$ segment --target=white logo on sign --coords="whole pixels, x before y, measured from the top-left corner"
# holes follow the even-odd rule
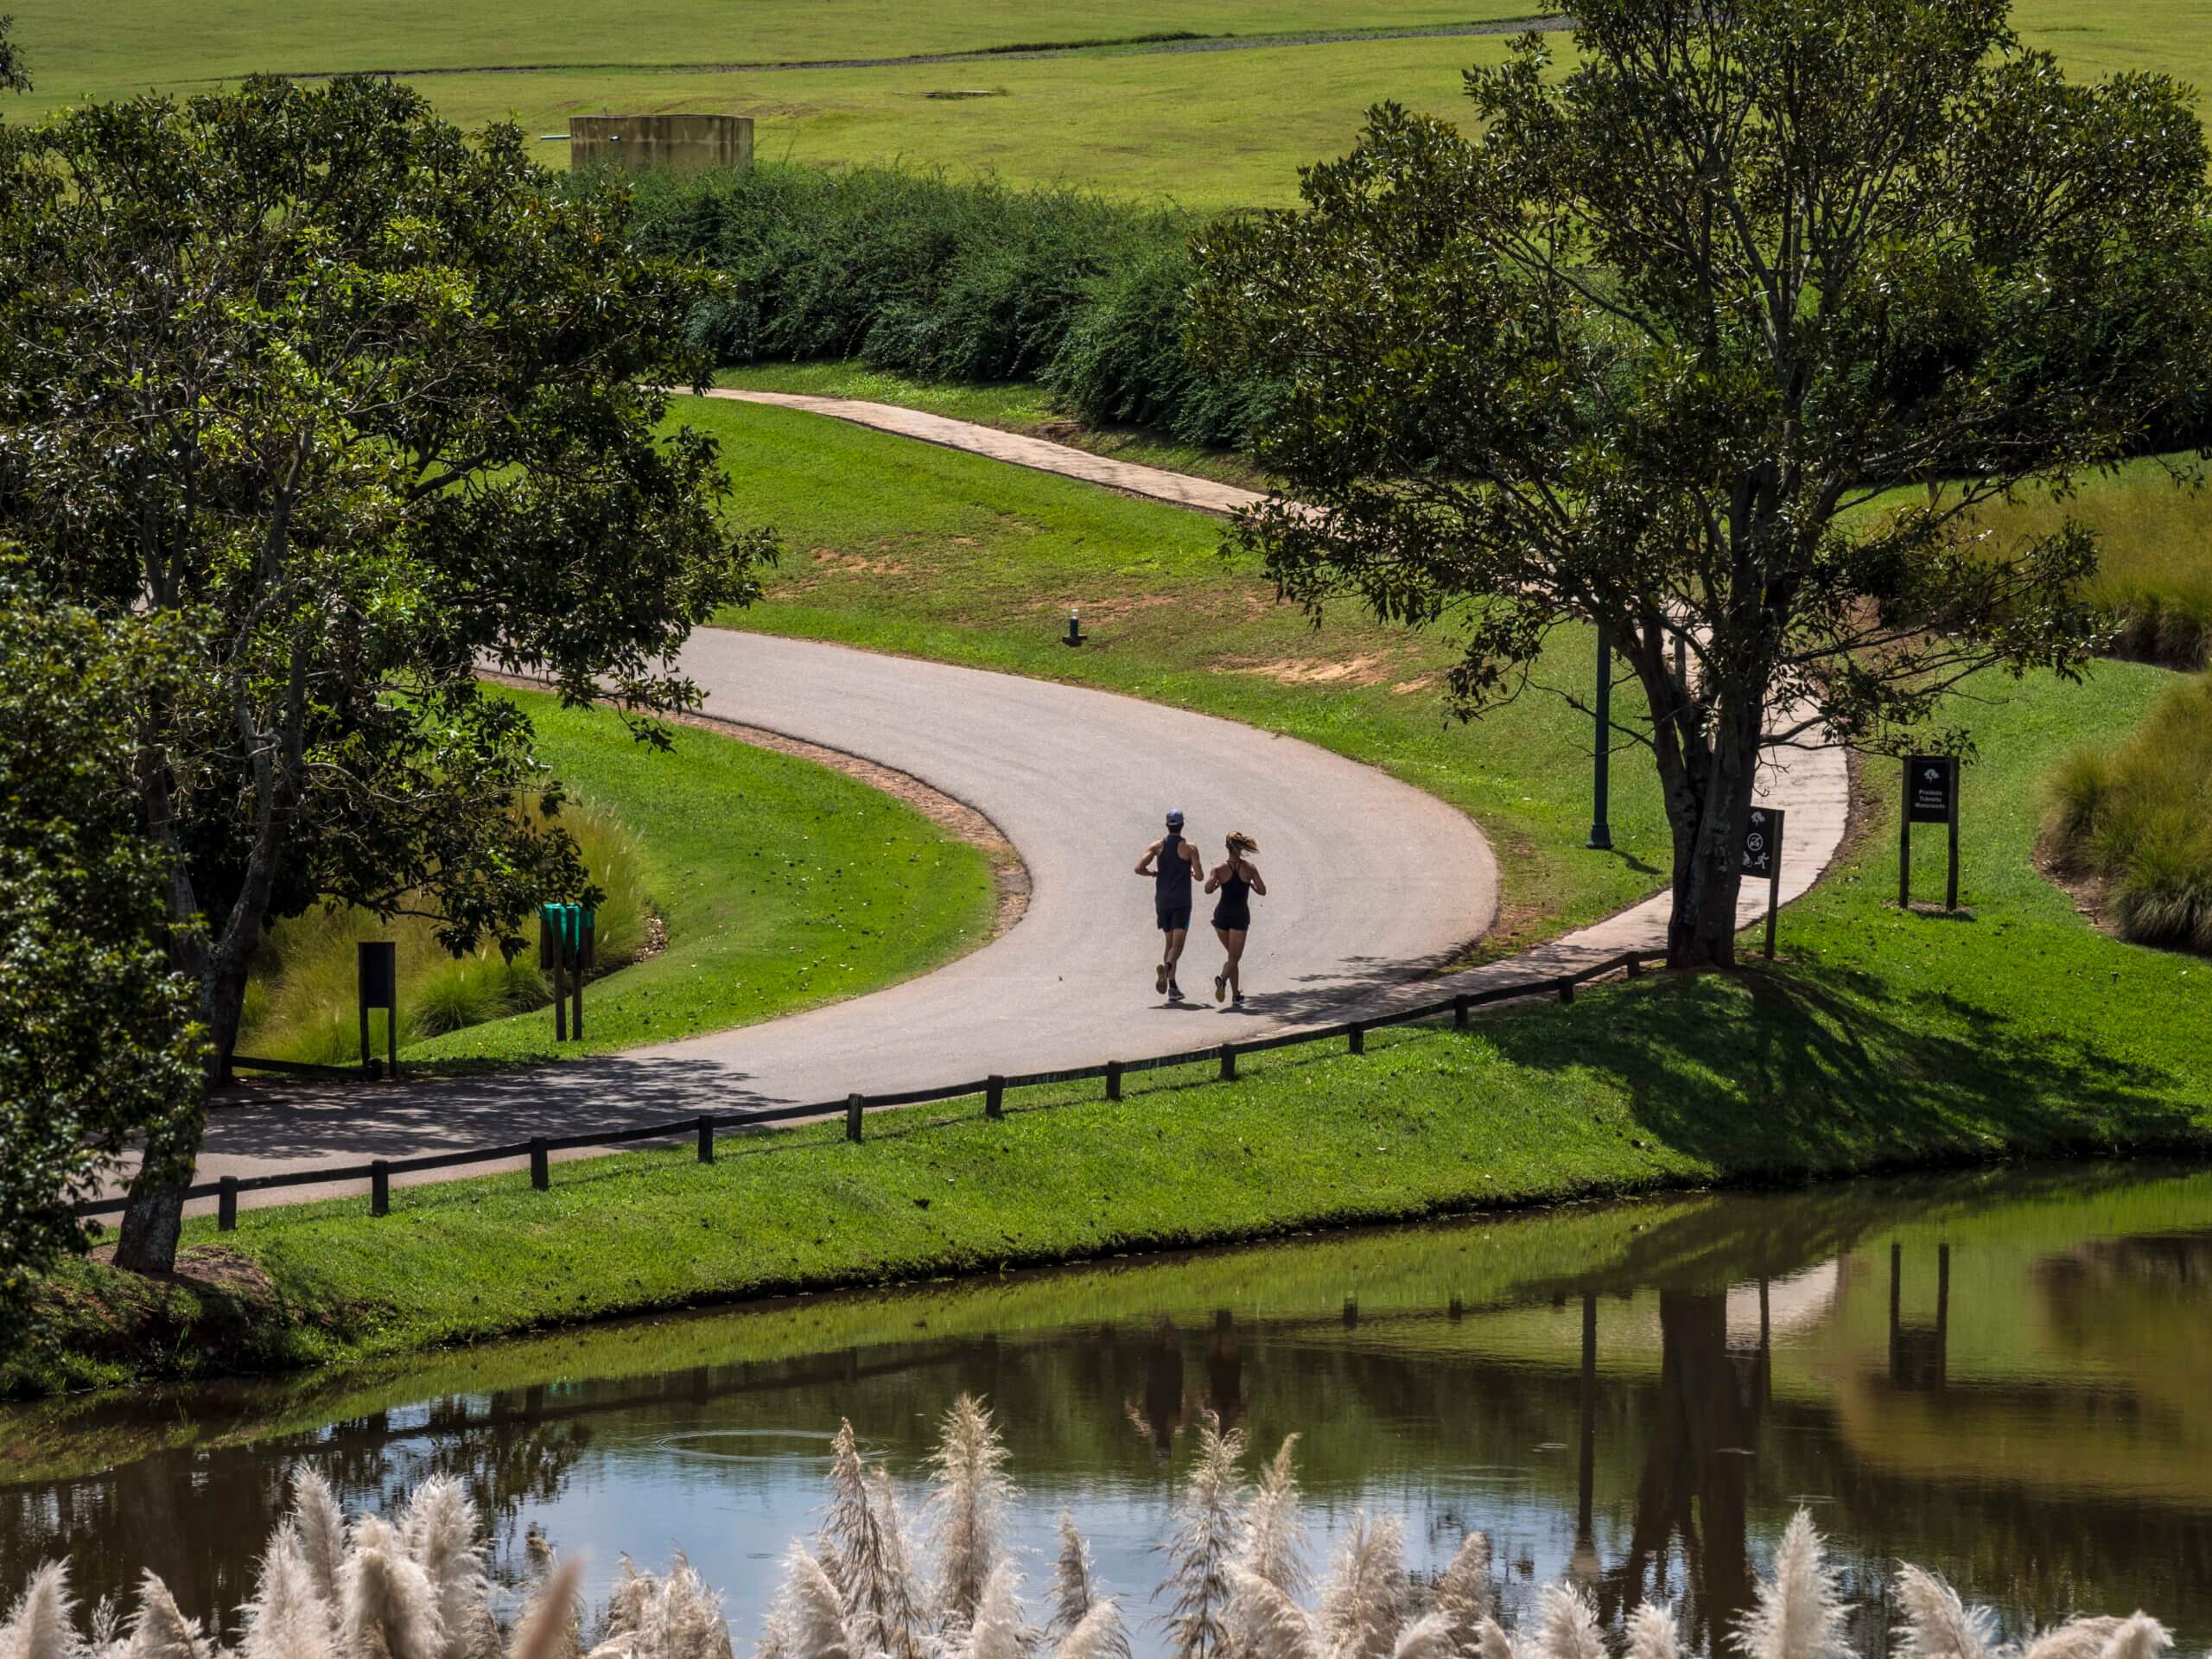
[[[1749,849],[1755,854],[1764,850],[1765,841],[1763,835],[1754,832],[1748,838],[1747,843]]]

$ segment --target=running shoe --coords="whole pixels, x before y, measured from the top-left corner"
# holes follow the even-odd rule
[[[1240,1007],[1243,1004],[1245,999],[1240,990],[1233,998],[1232,1006]]]
[[[1168,982],[1167,994],[1170,1000],[1179,1001],[1185,998],[1178,982],[1171,977]]]
[[[1217,1003],[1222,1002],[1225,995],[1228,983],[1226,975],[1217,975],[1214,981],[1214,994]]]
[[[1156,994],[1165,994],[1168,988],[1171,977],[1170,969],[1167,964],[1164,962],[1157,967],[1155,983]]]

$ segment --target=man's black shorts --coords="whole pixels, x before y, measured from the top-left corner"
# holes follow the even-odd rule
[[[1156,901],[1156,913],[1159,929],[1163,931],[1189,929],[1193,907],[1188,896],[1177,902]]]

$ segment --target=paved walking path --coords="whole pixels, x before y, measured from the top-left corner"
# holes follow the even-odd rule
[[[682,659],[715,715],[856,754],[905,772],[986,813],[1023,855],[1033,887],[1025,918],[1001,939],[937,972],[866,997],[770,1022],[645,1049],[484,1077],[384,1086],[263,1084],[212,1116],[196,1179],[258,1175],[765,1107],[938,1086],[977,1077],[1130,1059],[1336,1022],[1351,1015],[1573,969],[1664,941],[1665,895],[1508,962],[1439,978],[1433,969],[1489,926],[1497,905],[1495,865],[1482,832],[1459,811],[1382,773],[1287,737],[1106,692],[797,640],[708,628],[695,635]],[[1180,805],[1210,859],[1231,827],[1256,836],[1271,893],[1256,902],[1243,1010],[1169,1004],[1152,993],[1151,887],[1130,872],[1167,805]],[[1191,506],[1224,511],[1253,499],[1247,492],[912,410],[769,394],[732,394],[823,413]],[[1804,892],[1840,843],[1849,803],[1842,755],[1821,751],[1777,760],[1761,798],[1789,806],[1784,900]],[[1203,996],[1217,957],[1201,900],[1185,986]],[[1746,923],[1763,913],[1765,893],[1746,888],[1738,913]],[[427,1179],[486,1173],[480,1165]]]

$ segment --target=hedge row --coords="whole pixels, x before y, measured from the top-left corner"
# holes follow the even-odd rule
[[[647,249],[699,257],[734,279],[693,315],[691,327],[726,363],[857,357],[872,366],[941,381],[1039,380],[1089,423],[1143,425],[1200,443],[1241,443],[1268,394],[1264,383],[1226,378],[1191,363],[1181,348],[1192,235],[1199,222],[1178,210],[1132,206],[1068,189],[1024,190],[889,168],[831,169],[766,164],[750,171],[678,178],[648,174],[636,186],[639,233]]]

